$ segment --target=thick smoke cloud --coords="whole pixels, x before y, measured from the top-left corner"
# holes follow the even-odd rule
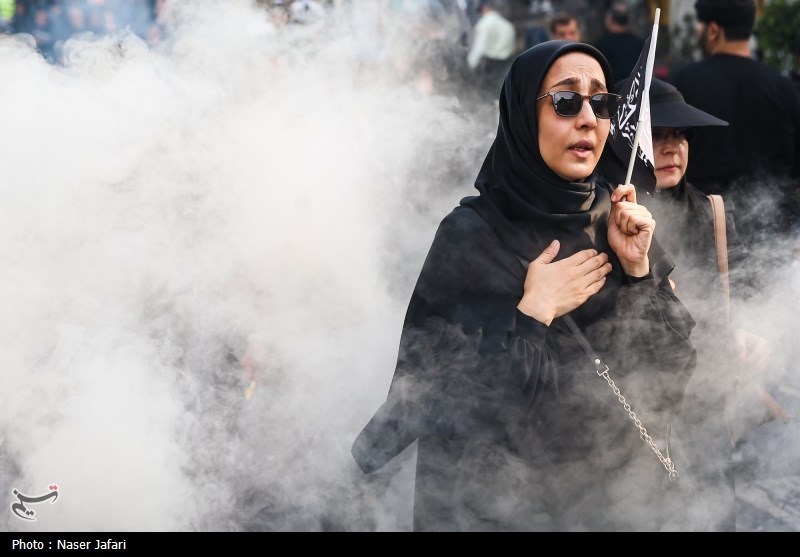
[[[5,108],[0,143],[3,155],[2,254],[0,341],[5,362],[0,389],[3,489],[11,505],[11,489],[40,496],[52,482],[59,486],[60,500],[36,507],[38,521],[26,523],[5,511],[0,521],[8,531],[79,530],[401,529],[410,510],[407,490],[392,487],[412,480],[407,470],[381,487],[381,497],[362,504],[365,487],[348,452],[353,438],[386,394],[396,358],[398,334],[408,296],[439,219],[463,196],[468,194],[496,122],[490,103],[476,115],[449,94],[423,95],[413,80],[398,78],[389,55],[365,62],[363,35],[351,32],[360,21],[343,7],[322,27],[276,28],[264,8],[243,2],[177,2],[170,39],[152,48],[132,32],[75,38],[64,44],[64,65],[47,64],[23,35],[0,37],[0,104]],[[397,53],[408,47],[389,28],[381,36]],[[250,398],[244,395],[251,381],[244,363],[254,362],[257,377]]]
[[[364,478],[349,454],[353,439],[385,398],[394,368],[404,309],[439,219],[468,194],[496,127],[496,104],[466,101],[445,88],[426,95],[426,82],[413,79],[423,60],[442,72],[438,52],[409,31],[420,20],[387,19],[371,0],[350,11],[345,3],[322,24],[277,28],[267,12],[249,1],[191,1],[175,3],[170,36],[153,47],[128,30],[104,37],[78,36],[63,45],[63,66],[45,62],[25,36],[0,36],[1,190],[0,354],[0,491],[7,500],[0,527],[12,531],[221,530],[409,530],[414,447],[375,476]],[[787,243],[774,241],[754,250],[753,259],[766,285],[737,315],[772,342],[773,356],[766,384],[793,415],[799,416],[795,332],[800,298]],[[800,498],[800,491],[791,480],[797,455],[796,417],[789,425],[773,421],[759,429],[759,441],[743,449],[758,462],[758,480],[741,488],[749,529],[780,529],[800,522],[789,504],[779,514],[767,488]],[[25,523],[8,512],[12,489],[41,496],[53,482],[59,485],[59,501],[35,506],[38,521]],[[728,388],[712,373],[694,379],[702,393]],[[609,394],[599,381],[598,396]]]

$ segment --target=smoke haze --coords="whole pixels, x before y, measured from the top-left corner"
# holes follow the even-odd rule
[[[409,451],[372,479],[364,479],[349,454],[352,441],[385,398],[393,374],[406,304],[439,220],[464,196],[474,194],[473,183],[497,127],[495,103],[464,103],[446,89],[427,94],[412,70],[438,54],[421,47],[404,22],[388,24],[371,0],[331,13],[325,24],[278,28],[265,10],[246,0],[176,2],[171,36],[153,48],[125,29],[110,37],[74,37],[63,46],[64,65],[46,63],[26,36],[0,36],[1,178],[0,354],[0,492],[7,499],[0,526],[7,531],[410,530],[414,455]],[[793,288],[788,245],[774,244],[755,257],[770,287],[740,311],[754,330],[775,341],[769,382],[790,413],[800,416],[795,347],[787,333],[796,331],[800,292]],[[778,454],[764,472],[768,481],[782,481],[797,461],[796,424],[767,423],[762,441]],[[36,506],[37,522],[23,522],[8,512],[12,488],[35,497],[56,483],[59,501]],[[784,518],[800,528],[797,511],[788,510]],[[751,528],[770,527],[755,512]],[[780,488],[800,498],[800,487]],[[752,505],[767,508],[752,494]]]
[[[5,360],[0,389],[0,436],[4,458],[3,491],[41,495],[52,482],[60,486],[58,503],[39,505],[37,522],[24,523],[5,511],[1,520],[8,530],[399,529],[410,510],[407,490],[365,511],[358,507],[360,485],[348,447],[386,394],[396,358],[398,334],[407,300],[438,221],[463,196],[469,194],[496,120],[489,105],[479,119],[449,95],[422,95],[412,80],[398,79],[386,57],[365,64],[363,37],[350,32],[359,21],[344,9],[324,27],[276,28],[265,10],[245,1],[178,3],[173,36],[153,49],[130,31],[104,37],[73,38],[64,45],[64,66],[47,64],[23,35],[0,37],[0,105],[6,108],[1,134],[3,205],[0,341]],[[243,396],[250,382],[241,365],[248,354],[258,373],[251,399]]]

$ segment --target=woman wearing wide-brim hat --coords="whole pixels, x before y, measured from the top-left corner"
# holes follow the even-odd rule
[[[736,232],[733,202],[724,200],[724,228],[728,252],[718,252],[713,209],[708,197],[685,179],[693,129],[707,126],[727,126],[726,122],[687,104],[676,87],[653,77],[650,90],[652,138],[657,182],[656,191],[649,208],[659,224],[658,239],[677,264],[672,275],[676,292],[698,323],[693,336],[699,359],[698,370],[692,380],[696,387],[688,389],[682,418],[692,426],[687,430],[703,432],[693,440],[706,449],[705,454],[716,454],[719,458],[705,460],[704,465],[706,487],[717,492],[718,514],[722,529],[735,529],[733,476],[729,469],[732,451],[751,428],[771,418],[770,409],[764,402],[765,391],[758,385],[758,378],[768,368],[771,352],[767,340],[747,331],[747,324],[738,321],[736,307],[758,291],[758,284],[748,267],[749,251]],[[728,263],[727,288],[718,265],[718,258],[726,254]]]

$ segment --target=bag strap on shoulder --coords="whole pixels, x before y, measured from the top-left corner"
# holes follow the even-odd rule
[[[728,269],[728,256],[724,202],[722,197],[717,194],[711,194],[707,196],[711,204],[718,266],[724,294],[726,307],[726,316],[730,323],[730,289]],[[759,384],[755,382],[754,387],[758,394],[773,416],[778,416],[785,424],[790,420],[790,416],[774,398]]]
[[[729,282],[728,255],[725,212],[723,198],[717,194],[712,194],[707,196],[712,208],[712,218],[714,230],[717,262],[720,274],[721,281],[726,304],[726,314],[729,313],[730,286]]]

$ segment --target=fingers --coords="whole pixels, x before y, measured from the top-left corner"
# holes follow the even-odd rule
[[[616,189],[612,193],[611,197],[611,201],[615,203],[625,200],[632,203],[636,203],[636,192],[635,187],[631,184],[626,184],[624,185],[618,185]]]
[[[593,270],[585,275],[587,282],[587,286],[594,284],[599,282],[604,283],[608,274],[611,272],[612,268],[611,264],[607,262],[598,268]]]
[[[738,355],[741,362],[748,368],[751,373],[759,374],[764,372],[768,366],[771,358],[771,349],[768,342],[761,337],[750,332],[739,329],[735,333]]]
[[[583,250],[559,261],[553,261],[560,249],[560,242],[554,241],[529,265],[525,281],[523,295],[517,307],[524,313],[547,325],[554,319],[580,306],[590,297],[602,289],[606,281],[606,277],[612,270],[606,253],[599,253],[593,249]]]
[[[599,253],[593,249],[587,249],[578,252],[560,261],[557,265],[561,265],[566,268],[568,272],[572,271],[572,276],[579,277],[588,275],[596,271],[600,271],[603,276],[611,271],[611,265],[608,261],[608,255],[605,253]]]
[[[611,193],[612,209],[612,216],[615,222],[623,232],[630,235],[638,233],[639,230],[654,226],[655,223],[649,211],[643,206],[636,203],[637,199],[635,186],[631,184],[621,184]]]
[[[586,279],[586,284],[588,285],[602,279],[611,272],[612,266],[608,261],[608,257],[606,253],[601,253],[588,258],[577,266],[578,274]],[[597,253],[594,250],[584,250],[587,252]]]
[[[593,249],[588,249],[577,252],[570,256],[563,259],[560,263],[568,267],[576,267],[588,264],[589,267],[596,268],[608,261],[608,256],[604,253],[599,253]],[[552,263],[560,249],[560,242],[557,240],[553,240],[534,261],[541,263],[548,264]]]
[[[566,267],[566,274],[563,280],[574,280],[579,291],[583,291],[582,301],[599,291],[605,283],[606,277],[613,269],[606,253],[598,253],[593,249],[588,249],[577,253],[559,263]]]
[[[629,235],[637,234],[641,230],[654,229],[655,223],[650,212],[644,206],[629,202],[622,201],[612,207],[612,218],[621,231]]]
[[[552,262],[558,254],[560,247],[560,242],[557,240],[553,240],[536,259],[535,261],[544,264],[548,264]]]
[[[766,371],[769,365],[771,359],[769,354],[759,354],[755,361],[751,364],[757,374],[761,375]]]
[[[563,264],[570,266],[580,266],[594,258],[605,258],[607,261],[607,255],[603,253],[599,254],[595,249],[587,249],[578,252],[564,259]]]
[[[769,353],[748,353],[745,357],[740,360],[745,370],[747,376],[754,378],[764,373],[768,367],[771,359]]]

